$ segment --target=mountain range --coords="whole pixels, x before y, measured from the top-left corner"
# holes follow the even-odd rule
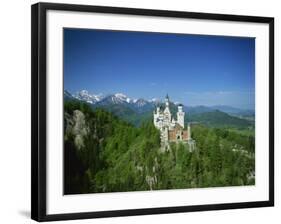
[[[162,104],[163,102],[156,98],[150,100],[146,100],[142,98],[136,99],[131,98],[122,93],[118,93],[106,95],[100,94],[91,94],[86,90],[82,90],[74,94],[72,94],[66,90],[64,92],[64,97],[69,99],[74,98],[88,103],[94,105],[101,106],[105,106],[115,104],[122,104],[136,110],[136,112],[142,112],[149,111],[152,109],[154,109],[157,104]],[[237,108],[230,106],[223,105],[207,106],[200,105],[198,106],[184,106],[184,110],[188,113],[196,114],[206,112],[211,112],[217,110],[227,113],[231,115],[237,115],[254,116],[255,113],[254,110],[248,110]]]
[[[82,90],[74,94],[72,94],[66,90],[64,92],[64,101],[75,100],[85,102],[93,108],[103,108],[128,121],[138,126],[144,121],[152,118],[153,111],[157,105],[164,107],[164,102],[156,98],[148,100],[142,98],[136,99],[131,98],[122,93],[118,93],[105,95],[101,94],[91,94],[86,90]],[[200,106],[184,106],[184,111],[189,115],[185,117],[186,122],[202,122],[209,125],[216,126],[221,126],[225,123],[236,126],[248,126],[253,124],[255,114],[254,110],[246,110],[225,105],[207,106],[200,105]],[[175,116],[177,109],[177,103],[170,102],[170,109],[174,116]]]

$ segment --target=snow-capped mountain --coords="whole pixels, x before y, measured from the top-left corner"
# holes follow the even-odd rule
[[[103,99],[103,95],[102,94],[94,95],[96,94],[91,94],[86,90],[82,90],[73,95],[73,97],[82,101],[84,101],[91,104],[94,104],[102,100]]]
[[[148,102],[153,103],[155,105],[161,104],[163,102],[158,98],[153,98],[149,100],[148,101]]]
[[[111,104],[127,104],[131,105],[135,107],[141,107],[160,101],[155,98],[151,100],[139,99],[133,99],[129,97],[122,93],[117,93],[104,96],[103,94],[92,94],[90,93],[86,90],[82,90],[78,92],[77,92],[71,96],[79,100],[92,104],[104,105]],[[68,91],[64,91],[68,94],[66,95],[71,95]]]
[[[117,93],[108,95],[98,94],[92,94],[90,93],[86,90],[82,90],[74,94],[70,94],[66,89],[65,92],[65,97],[69,98],[71,96],[76,99],[86,102],[94,106],[94,107],[99,106],[106,107],[112,105],[122,105],[132,109],[135,111],[140,112],[144,112],[150,110],[154,108],[156,104],[160,102],[159,100],[155,98],[151,100],[146,100],[141,98],[139,99],[133,99],[129,97],[122,93]]]
[[[114,94],[114,95],[118,100],[123,102],[126,101],[128,103],[132,102],[131,101],[131,99],[124,94],[122,93],[118,93]]]
[[[109,95],[105,97],[96,103],[99,105],[117,104],[129,104],[131,101],[131,99],[124,94],[120,93],[116,93],[116,94]]]
[[[141,113],[148,111],[150,111],[154,109],[156,104],[153,102],[140,98],[141,99],[136,99],[131,102],[130,104],[130,108],[134,109],[133,110],[138,112]]]
[[[142,107],[150,103],[150,102],[145,100],[141,98],[142,99],[137,99],[134,103],[136,107]]]

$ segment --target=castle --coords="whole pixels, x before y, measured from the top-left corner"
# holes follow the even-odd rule
[[[172,142],[179,143],[179,142],[186,143],[189,145],[189,150],[191,151],[193,150],[195,145],[195,141],[191,139],[191,128],[189,123],[186,131],[184,121],[185,113],[183,110],[183,105],[179,104],[178,107],[177,116],[177,120],[175,120],[172,116],[170,109],[170,105],[168,94],[165,99],[165,107],[162,111],[158,105],[155,112],[154,110],[154,124],[156,128],[160,130],[161,146],[162,149],[167,150],[170,148],[170,144],[168,143]]]

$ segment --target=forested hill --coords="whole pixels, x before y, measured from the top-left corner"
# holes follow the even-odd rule
[[[231,116],[228,114],[217,110],[214,111],[197,114],[193,114],[186,118],[191,122],[197,122],[213,127],[227,127],[246,128],[252,126],[253,126],[253,122],[243,119],[237,117]]]
[[[64,190],[65,194],[108,192],[139,191],[148,190],[223,186],[246,185],[254,184],[254,137],[244,135],[224,129],[209,128],[199,125],[192,127],[192,138],[196,140],[196,151],[190,152],[185,144],[171,144],[171,151],[161,152],[159,131],[154,126],[152,121],[142,123],[140,127],[136,127],[119,118],[111,113],[99,108],[93,110],[89,105],[76,101],[65,102],[64,123]]]
[[[160,140],[159,131],[155,129],[152,123],[144,123],[140,128],[136,128],[130,124],[121,120],[112,114],[102,109],[97,109],[94,111],[86,104],[73,101],[65,103],[64,125],[65,133],[65,143],[64,147],[65,151],[64,155],[65,161],[65,194],[99,192],[123,191],[134,190],[142,190],[149,189],[148,185],[144,183],[146,181],[140,177],[140,173],[145,177],[152,175],[153,165],[160,146]]]

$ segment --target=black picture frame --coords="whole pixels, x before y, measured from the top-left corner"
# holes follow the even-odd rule
[[[31,53],[32,62],[31,67],[32,84],[31,82],[32,103],[31,108],[32,133],[31,174],[32,178],[31,183],[31,218],[38,221],[49,221],[106,217],[125,216],[155,214],[200,211],[230,209],[261,207],[274,206],[274,18],[266,17],[232,15],[175,11],[154,10],[146,9],[110,7],[81,5],[45,3],[32,4],[31,23],[32,28],[31,35],[32,46]],[[50,215],[46,214],[46,130],[47,126],[46,115],[46,55],[46,14],[48,10],[57,10],[83,12],[95,12],[119,14],[149,16],[156,16],[180,18],[187,18],[211,20],[232,21],[262,23],[269,25],[269,100],[269,191],[269,200],[265,201],[261,201],[237,203],[215,204],[188,206],[166,207],[138,209],[121,210],[94,212],[73,213],[63,214],[54,214]]]

